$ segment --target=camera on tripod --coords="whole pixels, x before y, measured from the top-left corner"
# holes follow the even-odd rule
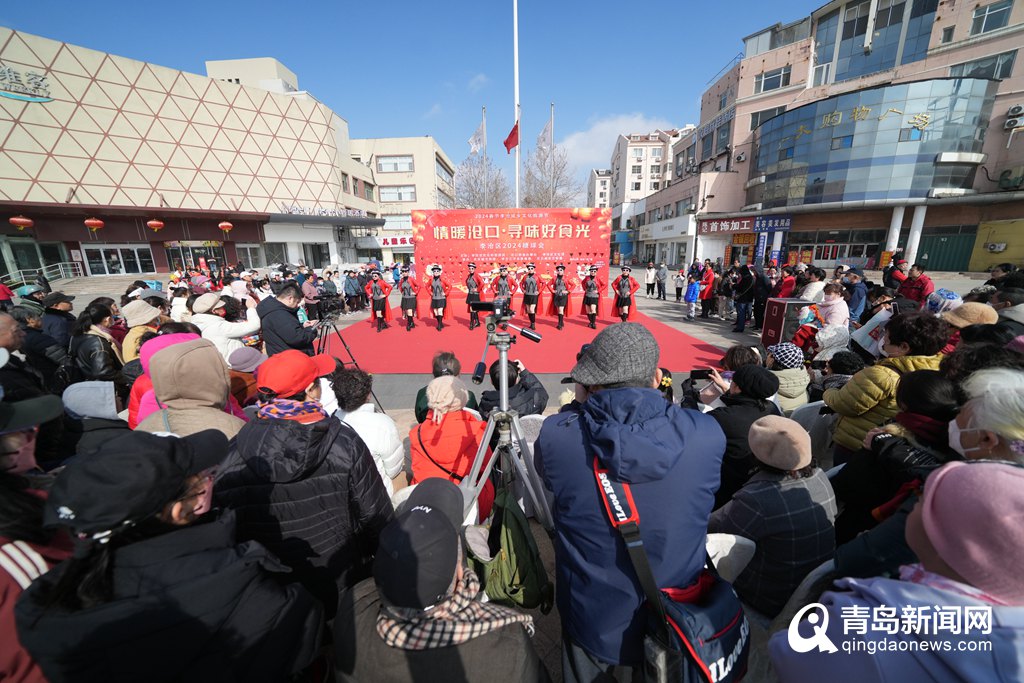
[[[317,302],[318,316],[320,319],[330,316],[336,317],[344,311],[344,300],[342,294],[333,294],[325,293],[313,298]]]
[[[485,318],[487,332],[493,332],[498,325],[508,322],[511,317],[511,313],[507,307],[507,300],[501,299],[485,302],[481,301],[470,303],[470,307],[473,312],[478,312],[483,311],[492,313]]]

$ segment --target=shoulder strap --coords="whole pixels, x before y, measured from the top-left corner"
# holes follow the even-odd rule
[[[612,479],[606,470],[601,470],[596,456],[593,461],[593,468],[598,490],[610,523],[622,536],[635,572],[646,597],[648,605],[655,615],[665,642],[669,642],[669,630],[667,618],[657,585],[644,548],[639,529],[639,516],[635,506],[629,485]]]
[[[462,481],[464,477],[455,473],[438,463],[429,453],[422,439],[421,432],[422,425],[417,426],[417,437],[422,450],[424,454],[433,464],[458,482]]]

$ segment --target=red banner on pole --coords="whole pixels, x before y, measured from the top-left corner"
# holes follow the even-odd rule
[[[419,210],[411,211],[417,273],[420,278],[425,276],[430,265],[436,263],[442,266],[446,277],[456,286],[462,286],[467,262],[477,263],[477,273],[486,278],[497,273],[499,265],[506,264],[512,272],[524,271],[527,263],[535,263],[539,274],[545,281],[558,263],[565,264],[567,277],[579,279],[586,276],[591,263],[600,266],[600,279],[609,282],[608,266],[611,226],[611,208],[559,209],[505,209]]]

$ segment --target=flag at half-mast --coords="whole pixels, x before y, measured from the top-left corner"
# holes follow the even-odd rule
[[[470,146],[470,155],[486,150],[486,121],[484,118],[468,142]]]
[[[503,143],[508,153],[511,153],[511,150],[519,145],[519,124],[518,119],[509,134]]]

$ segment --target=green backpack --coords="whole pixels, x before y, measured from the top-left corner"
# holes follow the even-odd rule
[[[512,494],[505,488],[500,488],[496,493],[493,505],[491,526],[487,535],[487,543],[491,560],[478,559],[470,549],[468,553],[472,567],[481,579],[486,594],[492,602],[528,609],[539,607],[545,615],[553,607],[554,589],[549,580],[526,517]]]

